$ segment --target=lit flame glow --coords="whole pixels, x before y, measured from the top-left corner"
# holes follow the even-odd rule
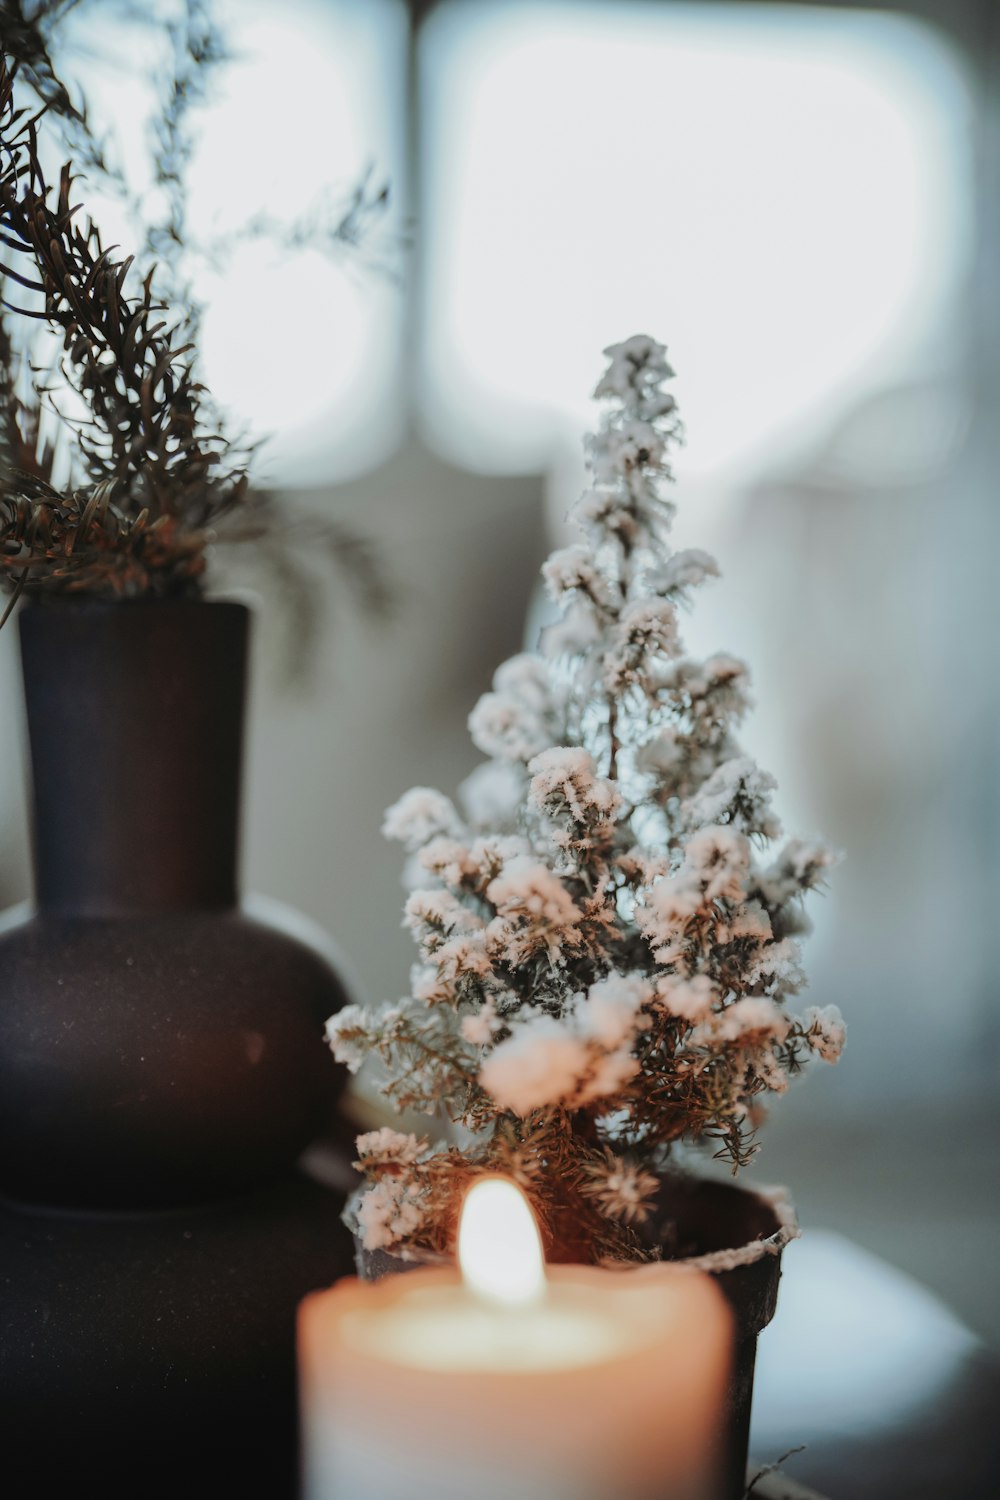
[[[539,1232],[528,1201],[514,1183],[498,1176],[480,1179],[470,1190],[463,1205],[458,1236],[458,1257],[465,1285],[475,1296],[492,1304],[509,1307],[526,1306],[540,1301],[545,1291],[544,1262]]]

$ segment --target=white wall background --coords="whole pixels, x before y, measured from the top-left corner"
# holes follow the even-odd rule
[[[977,196],[987,115],[972,69],[938,33],[902,19],[837,8],[446,3],[431,20],[418,50],[419,132],[404,139],[405,29],[400,5],[297,1],[276,11],[255,1],[232,9],[244,56],[207,119],[192,205],[203,218],[269,202],[285,148],[261,124],[261,59],[270,57],[268,108],[301,117],[307,172],[294,191],[348,183],[373,151],[417,216],[408,292],[341,264],[266,267],[267,316],[249,319],[246,276],[262,262],[238,257],[209,288],[208,375],[221,394],[259,427],[275,426],[270,472],[377,537],[402,587],[398,623],[378,633],[337,612],[304,697],[282,690],[273,658],[276,627],[262,609],[247,796],[246,867],[250,884],[302,907],[340,937],[369,999],[396,997],[411,955],[399,921],[398,856],[378,838],[382,807],[413,782],[453,786],[475,761],[463,720],[498,660],[518,646],[544,538],[579,483],[578,442],[602,344],[643,326],[671,343],[691,439],[680,469],[680,543],[714,547],[726,573],[689,627],[694,649],[728,647],[751,659],[759,694],[748,745],[780,776],[788,825],[827,832],[850,855],[822,911],[812,951],[816,998],[840,1003],[852,1025],[844,1066],[811,1084],[813,1109],[884,1108],[895,1100],[954,1101],[996,1085],[998,1050],[992,936],[996,899],[995,470],[996,356],[984,358],[985,309],[998,291]],[[28,889],[14,631],[0,634],[0,894],[13,901]],[[135,97],[115,86],[108,107],[127,112]],[[296,86],[304,39],[307,88]]]

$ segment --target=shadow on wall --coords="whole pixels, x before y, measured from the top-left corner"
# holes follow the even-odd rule
[[[311,505],[348,518],[377,540],[398,591],[397,617],[385,627],[369,625],[342,608],[324,633],[314,678],[294,693],[283,688],[274,667],[279,629],[261,609],[248,767],[245,872],[247,886],[289,901],[321,922],[341,944],[363,1000],[395,1000],[406,991],[414,949],[402,926],[401,852],[381,839],[383,810],[412,784],[435,785],[450,793],[481,758],[468,739],[465,719],[500,661],[520,649],[527,606],[545,550],[541,478],[477,477],[450,467],[413,444],[378,471],[328,493],[309,496]]]

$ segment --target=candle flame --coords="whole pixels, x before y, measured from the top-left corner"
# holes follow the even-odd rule
[[[509,1307],[524,1306],[541,1300],[545,1287],[544,1262],[541,1241],[533,1213],[525,1196],[514,1183],[501,1177],[486,1177],[478,1181],[470,1190],[463,1205],[458,1234],[458,1257],[465,1286],[481,1300]]]

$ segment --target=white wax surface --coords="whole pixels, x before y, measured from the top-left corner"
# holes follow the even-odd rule
[[[344,1342],[360,1352],[411,1368],[439,1371],[504,1372],[554,1371],[618,1359],[649,1342],[649,1330],[642,1320],[643,1308],[627,1289],[604,1288],[599,1295],[592,1288],[550,1285],[543,1300],[528,1307],[504,1308],[483,1303],[461,1285],[416,1288],[410,1296],[388,1309],[358,1309],[346,1315],[341,1326]],[[655,1331],[659,1339],[666,1334],[662,1326]]]
[[[418,1270],[372,1284],[344,1281],[307,1299],[300,1310],[299,1338],[303,1444],[303,1495],[311,1500],[718,1500],[719,1435],[732,1342],[731,1315],[719,1290],[707,1276],[683,1267],[655,1265],[622,1272],[575,1266],[552,1267],[542,1301],[508,1310],[477,1299],[450,1268]]]

